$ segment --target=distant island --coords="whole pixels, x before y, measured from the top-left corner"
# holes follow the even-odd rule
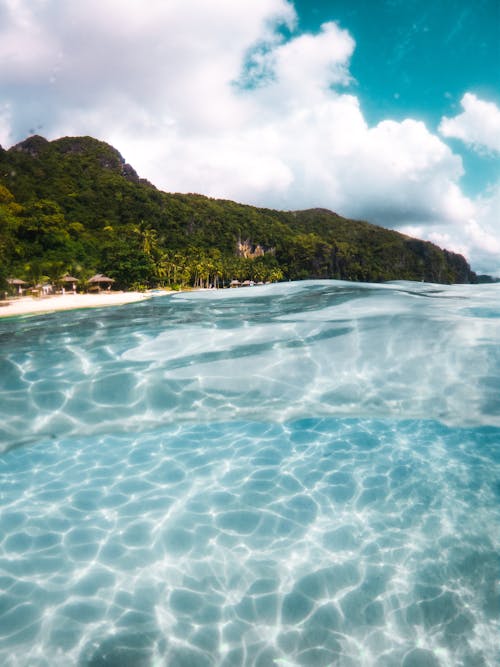
[[[375,282],[401,279],[442,283],[475,283],[480,281],[463,256],[440,248],[433,244],[366,222],[347,219],[325,209],[314,209],[294,212],[265,209],[193,194],[175,194],[162,192],[138,175],[114,147],[90,137],[66,137],[50,142],[40,136],[33,136],[7,150],[0,149],[0,288],[6,288],[8,278],[16,277],[33,284],[59,280],[65,273],[77,277],[82,283],[98,271],[113,278],[115,288],[140,290],[157,286],[228,286],[233,281],[265,282],[269,281],[331,278]]]

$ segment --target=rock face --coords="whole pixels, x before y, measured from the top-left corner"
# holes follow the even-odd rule
[[[121,174],[128,180],[136,183],[140,183],[140,178],[136,172],[130,164],[124,162],[121,169]]]
[[[125,164],[125,160],[117,149],[104,142],[102,142],[91,137],[65,137],[52,142],[53,147],[62,155],[72,155],[86,157],[90,156],[95,158],[103,169],[110,169],[121,173]]]
[[[251,259],[255,259],[259,257],[263,257],[266,253],[262,246],[258,244],[254,244],[248,239],[244,241],[239,240],[237,244],[237,252],[238,256]]]
[[[461,283],[477,282],[477,275],[473,272],[471,270],[470,266],[467,261],[462,255],[444,250],[444,254],[448,264],[454,268],[457,278],[456,282]]]
[[[430,242],[423,241],[416,239],[408,239],[407,245],[416,257],[422,269],[426,281],[440,283],[451,282],[448,278],[449,274],[453,274],[453,282],[460,283],[465,283],[476,282],[476,275],[472,272],[468,263],[463,256],[446,250],[442,250]]]
[[[38,135],[34,135],[12,147],[9,151],[25,153],[33,158],[41,158],[53,150],[61,156],[67,157],[71,156],[95,159],[101,168],[115,171],[128,180],[136,183],[140,183],[140,178],[131,165],[127,164],[117,149],[106,143],[88,136],[82,137],[65,137],[51,142]]]
[[[34,135],[17,144],[10,149],[10,151],[14,151],[26,153],[32,157],[39,157],[43,152],[46,147],[49,143],[46,139],[38,135]]]

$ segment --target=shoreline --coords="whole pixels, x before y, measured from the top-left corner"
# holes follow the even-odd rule
[[[115,306],[151,299],[151,294],[138,292],[102,292],[97,294],[68,294],[34,298],[30,297],[13,298],[0,306],[0,318],[51,313],[56,311]]]

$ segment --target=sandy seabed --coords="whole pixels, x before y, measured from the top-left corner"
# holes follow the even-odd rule
[[[96,294],[68,294],[37,298],[27,297],[23,297],[9,300],[6,305],[0,306],[0,317],[6,317],[44,313],[62,310],[108,306],[125,304],[150,298],[150,294],[137,292],[103,292]]]

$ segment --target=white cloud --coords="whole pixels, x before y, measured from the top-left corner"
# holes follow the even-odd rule
[[[500,243],[499,222],[500,200],[500,179],[489,191],[476,199],[476,218],[471,220],[469,225],[466,229],[470,239],[471,259],[480,270],[500,277]]]
[[[457,188],[455,194],[455,205],[448,223],[441,221],[433,227],[419,226],[405,226],[400,230],[410,235],[428,240],[443,248],[462,254],[468,258],[474,269],[479,273],[486,273],[500,277],[500,236],[498,226],[498,211],[500,211],[500,180],[495,185],[482,195],[473,200],[465,198]]]
[[[146,5],[138,0],[7,0],[0,2],[0,58],[10,66],[0,69],[0,139],[13,142],[25,138],[33,128],[48,138],[87,133],[115,145],[142,176],[168,191],[197,192],[264,206],[289,209],[321,206],[394,228],[419,229],[421,237],[449,240],[449,249],[459,248],[488,266],[488,249],[496,246],[483,239],[499,239],[499,233],[491,222],[491,197],[475,201],[464,196],[458,184],[463,171],[462,161],[442,139],[416,120],[384,121],[370,128],[356,96],[344,89],[351,81],[349,64],[356,45],[351,35],[334,23],[325,23],[317,35],[294,33],[297,18],[292,3],[284,0],[151,0]],[[495,114],[480,107],[491,122],[482,143],[491,147]],[[485,103],[467,95],[466,116]],[[277,26],[286,26],[292,37],[287,37]]]
[[[320,101],[325,93],[331,86],[348,84],[351,79],[348,70],[348,63],[356,44],[347,31],[341,29],[334,23],[330,22],[322,25],[318,35],[302,34],[287,42],[276,45],[263,56],[262,67],[271,73],[273,84],[260,90],[267,93],[263,97],[266,102],[272,101],[281,107],[292,107],[305,104],[309,106],[316,101]]]
[[[10,144],[11,140],[11,134],[10,130],[11,124],[11,119],[10,108],[8,104],[0,104],[0,146],[5,146]]]
[[[444,137],[458,138],[479,152],[485,150],[500,152],[500,108],[493,103],[482,100],[472,93],[466,93],[461,100],[461,105],[464,111],[460,114],[452,118],[443,117],[438,129]]]

